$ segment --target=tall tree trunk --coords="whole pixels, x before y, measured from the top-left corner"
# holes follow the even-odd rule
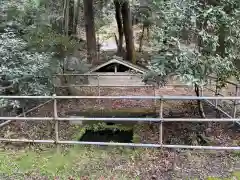
[[[95,64],[97,59],[97,55],[96,40],[95,26],[94,21],[94,15],[93,4],[93,0],[84,0],[84,8],[85,24],[86,32],[87,46],[88,56],[87,58],[89,63]]]
[[[82,1],[78,0],[77,1],[74,6],[74,15],[73,22],[74,20],[73,25],[73,34],[76,35],[77,35],[77,29],[79,17],[80,11],[80,6],[81,2]]]
[[[123,3],[122,1],[122,9],[121,9],[123,21],[123,28],[125,37],[126,47],[126,59],[134,64],[136,64],[136,59],[134,43],[133,34],[132,21],[131,17],[131,13],[129,3],[128,1],[124,1]]]
[[[199,113],[199,115],[203,118],[205,118],[206,117],[204,111],[203,107],[202,100],[197,100],[198,107]],[[195,92],[197,97],[200,97],[200,90],[198,85],[196,83],[195,86]]]
[[[72,35],[76,36],[77,34],[77,28],[79,16],[80,6],[80,0],[73,0],[73,22],[72,31]]]
[[[70,37],[73,33],[74,21],[74,0],[69,0],[69,22],[68,26],[69,26],[68,30],[68,34]]]
[[[122,23],[121,10],[121,5],[119,1],[120,0],[114,0],[115,8],[115,16],[117,24],[118,30],[118,38],[119,38],[117,42],[119,43],[117,45],[118,47],[117,53],[120,54],[123,52],[123,27]]]
[[[218,108],[219,101],[217,100],[215,100],[216,116],[216,118],[220,118],[221,117],[221,113],[220,112],[217,108]],[[215,92],[215,96],[219,96],[219,91],[220,89],[218,87],[218,81],[216,80]]]
[[[203,31],[201,30],[205,29],[206,25],[206,20],[202,17],[204,16],[200,16],[197,20],[196,22],[197,30],[198,31]],[[197,41],[198,47],[198,51],[202,53],[203,55],[205,52],[205,50],[203,42],[203,37],[202,39],[201,35],[197,35]],[[199,114],[202,118],[205,118],[206,117],[204,111],[202,103],[202,100],[197,100],[197,102]],[[199,0],[200,4],[201,3],[199,7],[202,9],[205,9],[206,5],[206,0]],[[197,97],[201,96],[200,95],[200,90],[198,85],[196,84],[194,84],[195,88],[195,92]],[[195,33],[198,34],[198,32]]]
[[[218,42],[217,50],[217,54],[221,56],[223,59],[225,56],[225,26],[223,25],[221,25],[219,29]]]
[[[69,27],[69,0],[65,0],[64,3],[64,34],[67,35],[68,35]]]

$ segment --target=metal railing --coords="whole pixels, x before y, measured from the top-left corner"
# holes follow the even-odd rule
[[[53,104],[53,117],[0,117],[0,119],[8,119],[17,121],[26,120],[30,120],[35,121],[39,120],[50,121],[55,121],[55,139],[47,140],[41,140],[19,139],[12,139],[0,138],[0,142],[11,142],[46,143],[65,144],[95,145],[123,146],[140,147],[174,148],[193,149],[201,149],[224,150],[240,150],[240,146],[229,147],[225,146],[199,146],[185,145],[181,145],[163,144],[163,123],[166,122],[205,122],[209,121],[222,122],[226,122],[239,121],[239,118],[216,118],[212,119],[208,118],[204,119],[195,118],[163,118],[163,111],[164,105],[163,101],[168,100],[223,100],[240,100],[240,96],[222,97],[210,97],[184,96],[58,96],[54,95],[52,96],[0,96],[0,99],[52,99],[54,103]],[[101,142],[75,141],[63,141],[59,140],[59,121],[93,121],[91,120],[106,121],[130,121],[153,122],[159,122],[159,144],[129,143],[123,143]],[[160,102],[159,109],[159,118],[111,118],[81,117],[70,118],[68,117],[58,117],[57,100],[60,99],[129,99],[133,100],[146,99],[152,99],[156,100]]]
[[[30,109],[25,112],[24,112],[17,116],[15,117],[25,117],[26,115],[27,114],[44,106],[52,101],[52,99],[49,100],[41,104]],[[8,120],[0,124],[0,128],[10,123],[12,120]],[[4,120],[6,119],[1,119]]]
[[[238,99],[232,99],[230,100],[233,104],[232,112],[231,113],[225,112],[227,111],[220,107],[220,103],[218,99],[215,100],[215,102],[212,102],[208,100],[205,100],[209,105],[213,107],[217,110],[222,113],[229,118],[236,118],[237,112],[237,110],[240,104]],[[220,92],[221,89],[216,86],[217,82],[217,78],[213,76],[209,76],[208,84],[202,88],[209,90],[208,91],[215,93],[214,94],[214,96],[220,97],[224,97],[225,95],[221,93]],[[229,85],[234,87],[234,95],[235,97],[239,97],[239,92],[240,84],[237,83],[232,81],[227,80],[226,83],[228,87]],[[212,86],[213,83],[215,89],[213,89],[209,88],[208,85]],[[240,120],[236,121],[237,124],[240,125]],[[203,92],[202,95],[204,95]],[[219,99],[222,100],[224,99]],[[224,89],[223,87],[222,89]]]
[[[74,87],[93,87],[97,88],[98,94],[98,96],[101,96],[101,88],[115,88],[113,87],[119,88],[117,87],[126,88],[131,88],[129,87],[136,88],[152,87],[153,89],[153,95],[157,94],[156,93],[156,88],[158,88],[154,85],[146,85],[148,84],[142,85],[104,85],[104,86],[100,84],[100,77],[113,76],[111,77],[126,76],[131,77],[135,76],[140,78],[144,75],[140,74],[91,74],[87,73],[89,74],[56,74],[55,73],[54,78],[59,77],[78,77],[76,76],[84,77],[88,77],[88,76],[92,77],[96,77],[97,81],[97,85],[85,84],[78,85],[74,84],[68,85],[55,85],[54,88],[54,92],[56,92],[56,88],[68,88],[69,86]],[[237,110],[237,106],[240,105],[240,104],[236,99],[231,101],[235,104],[234,105],[231,115],[219,106],[220,104],[218,100],[216,100],[213,104],[210,100],[205,100],[208,104],[224,114],[228,117],[233,118],[237,117],[236,116]],[[215,85],[214,90],[208,87],[208,85],[212,86],[213,82],[216,84],[217,82],[217,78],[213,76],[209,76],[208,83],[203,87],[202,88],[201,96],[203,96],[203,90],[206,89],[209,91],[214,93],[214,96],[220,96],[224,97],[224,94],[221,94],[219,89]],[[234,94],[235,96],[239,96],[239,92],[240,84],[237,83],[232,81],[226,80],[226,84],[234,86],[235,91]],[[189,87],[189,85],[183,84],[179,84],[173,83],[175,84],[166,84],[165,87],[169,86],[172,87]],[[156,100],[153,100],[154,105],[156,104]]]
[[[99,89],[105,87],[137,87],[135,88],[144,87],[151,87],[156,88],[156,86],[152,85],[144,84],[146,85],[123,85],[125,84],[119,85],[106,85],[102,86],[100,83],[100,77],[118,77],[122,76],[127,77],[137,77],[141,78],[144,76],[140,74],[55,74],[53,78],[60,77],[78,77],[76,76],[83,77],[96,77],[97,83],[97,85],[85,84],[80,84],[62,85],[56,85],[53,87],[58,88],[65,88],[70,86],[73,87],[98,87]],[[172,86],[176,87],[178,86],[182,87],[186,87],[189,85],[181,84],[168,84],[165,86]]]
[[[208,122],[212,121],[219,122],[235,122],[240,121],[240,119],[236,118],[237,108],[238,103],[240,99],[239,94],[239,85],[231,81],[227,81],[228,84],[235,86],[235,96],[226,97],[217,90],[212,90],[207,87],[203,87],[215,93],[215,97],[203,97],[203,91],[201,91],[201,97],[191,96],[156,96],[155,91],[156,86],[150,85],[136,85],[118,86],[120,85],[112,86],[106,86],[109,87],[154,87],[154,96],[101,96],[100,91],[101,86],[99,82],[99,76],[141,76],[138,74],[117,75],[100,74],[59,74],[54,77],[61,76],[96,76],[98,81],[98,85],[70,85],[73,87],[98,87],[98,96],[55,96],[57,95],[49,96],[0,96],[0,98],[7,99],[49,99],[54,102],[53,105],[54,113],[53,117],[20,117],[21,115],[17,117],[0,117],[0,121],[1,120],[11,119],[3,123],[3,125],[7,124],[13,120],[17,121],[28,120],[37,121],[41,120],[46,121],[55,121],[55,140],[41,140],[19,139],[10,139],[0,138],[0,141],[5,142],[21,142],[44,143],[67,144],[97,145],[106,145],[144,147],[157,147],[174,148],[197,149],[204,149],[227,150],[240,150],[239,146],[235,147],[205,146],[177,145],[165,144],[163,142],[163,122]],[[159,144],[124,143],[95,142],[69,141],[63,141],[59,140],[59,128],[58,126],[60,121],[97,121],[130,121],[153,122],[159,122]],[[58,117],[57,102],[60,99],[124,99],[139,100],[137,99],[153,100],[155,103],[160,100],[159,111],[159,118],[107,118],[85,117],[67,118],[69,117]],[[163,118],[163,100],[201,100],[205,101],[212,106],[217,110],[223,113],[227,118],[208,118],[204,119],[194,118]],[[231,100],[234,106],[233,109],[232,114],[225,112],[219,105],[219,100]],[[167,84],[167,86],[180,87],[190,87],[184,84]],[[210,77],[210,81],[209,84],[212,84],[212,81],[216,81],[216,77]],[[66,86],[56,86],[54,87],[70,87],[65,85]],[[214,99],[214,102],[209,101]]]

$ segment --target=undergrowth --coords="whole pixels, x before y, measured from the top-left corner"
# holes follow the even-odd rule
[[[52,179],[56,178],[63,179],[70,179],[68,178],[80,179],[132,179],[131,175],[127,173],[126,169],[116,168],[117,166],[121,167],[121,164],[115,164],[116,160],[120,158],[120,162],[124,163],[128,160],[134,159],[138,156],[139,151],[134,151],[129,149],[117,148],[113,148],[110,152],[107,148],[77,147],[73,147],[59,152],[55,149],[39,151],[39,152],[33,150],[27,149],[19,151],[0,151],[0,179],[4,179],[8,177],[13,177],[13,179],[26,179],[34,177],[41,179]],[[134,178],[138,180],[138,177]]]
[[[60,147],[60,149],[46,147],[42,145],[33,148],[26,148],[18,150],[14,149],[0,149],[0,179],[19,180],[28,180],[36,179],[43,180],[51,179],[92,180],[90,179],[97,180],[103,179],[116,180],[118,179],[123,180],[135,180],[142,179],[144,173],[152,170],[151,166],[154,164],[154,160],[156,160],[157,170],[161,165],[161,161],[164,156],[161,156],[166,153],[158,149],[135,148],[109,147],[80,146]],[[240,171],[236,171],[232,173],[232,177],[225,178],[206,177],[206,180],[225,180],[240,179]],[[168,161],[168,159],[163,161]]]
[[[238,172],[234,172],[232,175],[232,177],[226,178],[220,178],[210,177],[206,180],[240,180],[240,171],[236,171]]]

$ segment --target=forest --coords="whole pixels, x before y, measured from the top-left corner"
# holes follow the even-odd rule
[[[150,71],[146,76],[159,75],[163,79],[173,73],[186,83],[200,86],[205,84],[209,75],[214,74],[222,85],[226,79],[233,77],[238,78],[238,73],[239,21],[239,1],[229,0],[216,1],[212,0],[205,0],[193,1],[189,0],[179,1],[157,1],[145,2],[117,0],[113,2],[109,0],[90,1],[70,0],[60,1],[26,0],[6,1],[2,0],[1,5],[0,23],[1,41],[1,60],[2,87],[14,86],[14,93],[20,95],[35,95],[52,93],[51,76],[56,73],[64,73],[64,66],[69,59],[77,58],[82,65],[75,72],[84,72],[90,66],[102,60],[98,56],[101,45],[99,41],[99,31],[104,31],[103,27],[115,20],[117,24],[117,32],[113,33],[117,47],[116,54],[133,63],[141,63],[141,56],[138,52],[145,51],[140,47],[136,47],[135,42],[139,41],[140,46],[144,43],[142,36],[147,36],[150,57],[146,59]],[[133,24],[138,24],[143,32],[138,38],[133,36]],[[85,54],[78,50],[86,48]],[[85,38],[80,34],[85,33]]]
[[[144,81],[152,78],[157,82],[158,86],[163,87],[169,83],[169,77],[175,76],[181,83],[193,88],[195,95],[200,96],[202,88],[208,83],[211,76],[216,78],[216,89],[225,88],[229,79],[239,84],[240,78],[240,4],[239,0],[95,0],[0,0],[0,95],[16,95],[41,96],[54,94],[54,75],[71,73],[80,74],[88,72],[90,68],[117,57],[122,60],[149,70],[144,75]],[[60,157],[45,154],[52,163],[48,164],[50,171],[43,168],[41,176],[33,174],[29,177],[24,175],[25,179],[44,179],[45,175],[57,179],[56,168],[63,179],[75,179],[71,174],[88,179],[99,179],[107,177],[119,179],[131,179],[135,178],[144,179],[181,179],[187,177],[215,177],[218,173],[207,173],[202,168],[189,174],[186,169],[182,175],[169,174],[168,169],[173,154],[170,150],[165,157],[164,153],[160,155],[155,151],[145,150],[130,152],[123,150],[114,150],[111,157],[107,157],[108,151],[88,149],[72,150],[70,155]],[[34,107],[38,102],[29,101],[0,99],[0,107],[17,114]],[[84,154],[80,162],[85,167],[93,171],[93,175],[84,169],[73,171],[73,167],[66,165],[69,170],[62,167],[64,163],[60,162],[59,167],[56,159],[64,162],[68,159],[74,160],[79,151]],[[0,152],[0,180],[2,176],[1,171],[10,173],[7,168],[12,159],[8,158],[6,154]],[[207,116],[204,111],[202,101],[198,100],[197,104],[199,117],[203,118]],[[106,170],[105,166],[124,168],[115,175]],[[87,162],[95,155],[100,157],[93,168]],[[104,168],[100,169],[102,159],[115,165],[103,164]],[[143,169],[130,163],[146,163]],[[154,161],[153,166],[154,172],[148,169],[150,161]],[[138,153],[150,154],[145,160]],[[28,168],[29,164],[25,164],[29,159],[19,162]],[[121,160],[130,160],[131,162],[121,165]],[[225,170],[220,173],[222,178],[228,174]],[[64,84],[69,80],[63,76],[61,80]],[[34,151],[29,158],[38,158]],[[200,155],[192,155],[193,158],[201,159]],[[160,167],[157,162],[164,161],[164,165]],[[234,176],[239,177],[239,172],[233,171]],[[220,163],[215,167],[227,168]],[[187,166],[191,167],[194,163],[187,162]],[[125,157],[119,157],[118,153],[123,153]],[[65,95],[75,95],[68,91]],[[102,173],[95,172],[98,167]],[[130,173],[123,174],[129,169]],[[215,160],[211,160],[214,166]],[[234,163],[240,159],[234,159]],[[11,174],[15,168],[11,168]],[[45,149],[38,146],[40,150]],[[45,162],[39,160],[40,164]],[[93,154],[88,154],[89,150]]]

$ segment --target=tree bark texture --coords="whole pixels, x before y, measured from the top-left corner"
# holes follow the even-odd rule
[[[120,54],[123,52],[123,27],[122,22],[121,9],[121,5],[119,1],[120,0],[114,0],[115,10],[115,16],[117,24],[118,30],[118,38],[119,38],[117,42],[118,42],[117,46],[118,48],[117,53]]]
[[[69,0],[65,0],[64,3],[64,34],[67,35],[68,35],[68,34],[69,28],[68,30],[69,26]]]
[[[219,31],[218,39],[217,54],[221,56],[223,59],[225,56],[225,29],[224,25],[221,25]]]
[[[87,48],[88,56],[87,58],[89,63],[94,64],[95,64],[97,60],[97,56],[96,39],[95,27],[94,20],[94,15],[93,4],[93,0],[84,0],[84,7],[85,25],[86,30]]]
[[[122,1],[122,9],[121,9],[123,21],[123,29],[125,37],[126,47],[126,59],[134,64],[136,64],[136,59],[134,43],[133,35],[132,22],[131,13],[129,3],[128,1],[124,1],[123,3]]]
[[[202,101],[201,100],[197,100],[197,101],[198,106],[199,114],[202,118],[206,118],[205,113],[203,107]],[[197,97],[200,97],[200,90],[198,85],[196,83],[195,86],[195,92]]]
[[[79,18],[80,8],[80,2],[82,1],[78,0],[76,1],[78,2],[74,3],[74,11],[73,24],[73,28],[72,35],[73,33],[76,37],[77,33],[77,27]]]
[[[69,22],[68,27],[69,25],[68,30],[68,34],[70,37],[73,33],[74,23],[74,0],[69,0]]]

